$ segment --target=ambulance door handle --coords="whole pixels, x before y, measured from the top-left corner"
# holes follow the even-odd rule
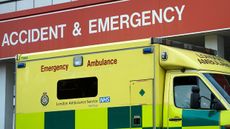
[[[169,121],[181,121],[183,119],[179,117],[175,117],[173,118],[169,118]]]

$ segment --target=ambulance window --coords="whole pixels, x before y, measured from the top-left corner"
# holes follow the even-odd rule
[[[88,78],[81,78],[73,79],[63,80],[59,80],[57,84],[57,98],[60,99],[65,99],[82,98],[93,97],[97,96],[98,90],[98,81],[96,77],[90,77]]]
[[[198,106],[198,108],[203,109],[210,109],[211,105],[211,101],[213,97],[212,96],[211,92],[203,82],[202,80],[197,77],[193,76],[187,76],[185,77],[178,77],[174,78],[174,101],[176,106],[180,108],[184,108],[187,109],[192,108],[190,102],[191,104],[191,98],[192,90],[197,90],[199,87],[198,98],[199,96],[200,103]],[[196,88],[197,86],[198,88]]]

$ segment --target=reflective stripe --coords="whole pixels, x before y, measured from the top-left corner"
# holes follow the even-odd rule
[[[75,129],[108,129],[108,113],[107,108],[98,108],[96,109],[92,109],[80,110],[76,111],[75,116],[76,116],[75,121]]]
[[[22,114],[18,114],[20,113],[16,114],[16,129],[44,129],[44,113],[38,113]]]
[[[230,115],[230,111],[221,111],[221,113],[220,118],[221,116],[220,121],[220,125],[224,126],[225,125],[230,125],[230,118],[229,120]],[[223,126],[223,128],[224,128],[224,127]]]
[[[126,107],[118,107],[108,108],[108,129],[126,128],[129,128],[130,126],[130,107],[128,106]]]
[[[143,115],[142,119],[142,123],[143,127],[152,127],[153,126],[153,122],[152,124],[153,120],[153,118],[152,120],[153,116],[152,113],[153,115],[152,110],[152,105],[145,105],[143,106],[142,107],[142,117]]]
[[[131,109],[131,128],[135,128],[142,127],[142,106],[132,106]],[[134,118],[138,119],[141,121],[139,123],[141,124],[135,125]]]
[[[220,129],[220,127],[218,126],[193,126],[189,127],[184,127],[181,129]]]
[[[219,126],[220,112],[216,111],[200,110],[183,110],[183,114],[182,117],[183,115],[182,125],[183,127],[188,126],[202,126],[203,129],[203,126]]]
[[[71,111],[63,111],[47,112],[45,114],[45,129],[75,129],[75,111],[73,110],[69,110]],[[34,127],[36,127],[35,125]]]

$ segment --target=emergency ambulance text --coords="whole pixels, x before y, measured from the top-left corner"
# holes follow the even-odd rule
[[[116,59],[107,59],[97,60],[97,59],[93,61],[89,60],[88,59],[87,67],[101,66],[117,64],[118,62],[118,60]]]
[[[70,65],[66,64],[61,64],[63,65],[59,65],[49,66],[41,65],[41,72],[51,72],[62,71],[65,70],[63,71],[68,71],[68,66]]]

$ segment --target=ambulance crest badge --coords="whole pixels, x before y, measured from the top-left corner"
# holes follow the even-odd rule
[[[41,98],[41,104],[44,106],[48,105],[49,101],[49,96],[48,98],[47,92],[43,92],[43,94]]]

